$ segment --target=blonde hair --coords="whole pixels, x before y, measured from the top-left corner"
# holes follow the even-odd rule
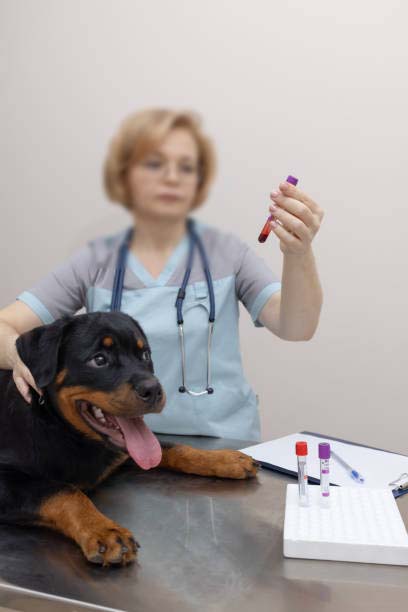
[[[120,203],[130,210],[132,205],[126,184],[126,178],[129,167],[148,153],[163,140],[173,128],[182,127],[190,131],[198,146],[199,180],[196,194],[192,205],[192,209],[196,208],[204,202],[208,194],[209,188],[214,178],[216,170],[216,158],[215,151],[212,141],[203,132],[201,128],[201,118],[199,114],[193,111],[174,111],[167,109],[147,109],[131,114],[121,124],[118,131],[110,143],[103,171],[105,189],[108,196],[112,201]]]

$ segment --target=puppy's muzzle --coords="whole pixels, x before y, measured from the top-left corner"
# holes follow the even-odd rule
[[[148,378],[150,379],[132,381],[131,384],[139,398],[144,402],[144,408],[143,413],[156,412],[161,412],[165,403],[163,403],[164,393],[162,387],[158,380],[154,378]]]

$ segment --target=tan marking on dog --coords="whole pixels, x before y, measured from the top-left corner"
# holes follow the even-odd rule
[[[105,392],[88,388],[83,386],[71,386],[62,388],[57,394],[58,406],[63,416],[74,428],[88,436],[99,441],[103,439],[103,436],[94,430],[82,417],[75,404],[76,400],[85,400],[98,407],[110,414],[125,417],[133,418],[139,409],[142,413],[145,406],[143,400],[137,398],[135,391],[129,383],[124,383],[118,387],[115,391],[109,392]],[[165,402],[165,394],[163,394],[163,399],[160,407],[163,407]]]
[[[122,453],[121,455],[112,462],[98,478],[95,483],[92,487],[96,486],[106,479],[111,474],[117,469],[129,458],[129,454]]]
[[[57,393],[57,398],[58,406],[63,416],[74,428],[87,436],[99,441],[103,439],[101,435],[100,435],[87,424],[81,416],[75,404],[75,399],[88,399],[76,394],[78,387],[65,387]]]
[[[143,340],[139,338],[138,340],[137,338],[137,346],[139,349],[143,349],[144,348],[144,344]]]
[[[39,519],[36,524],[57,530],[75,541],[81,548],[86,558],[91,561],[104,565],[108,565],[119,559],[123,566],[135,559],[138,545],[135,541],[131,532],[116,523],[101,513],[84,493],[76,489],[71,489],[58,492],[43,502],[39,509]],[[127,551],[122,551],[122,546],[127,546]]]
[[[56,379],[56,383],[59,385],[61,385],[64,381],[68,372],[68,370],[67,369],[63,369],[57,374]]]
[[[244,479],[256,476],[258,466],[251,457],[239,451],[226,449],[220,450],[203,450],[194,448],[187,445],[175,445],[174,447],[162,449],[162,459],[158,467],[186,473],[195,474],[205,476],[214,476],[226,478],[240,479]]]
[[[112,337],[108,336],[107,336],[103,338],[103,345],[106,347],[111,347],[113,345],[113,341]]]

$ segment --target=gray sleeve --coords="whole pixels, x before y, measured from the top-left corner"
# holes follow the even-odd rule
[[[243,304],[250,314],[255,326],[258,327],[264,327],[258,320],[259,314],[269,298],[274,293],[281,290],[281,282],[279,278],[270,268],[263,258],[259,257],[254,250],[241,241],[241,254],[238,267],[236,271],[236,291],[238,298]]]
[[[97,272],[93,246],[91,241],[84,246],[76,250],[67,261],[60,265],[29,289],[21,293],[16,299],[20,300],[25,303],[40,317],[44,324],[50,323],[66,314],[74,314],[85,305],[87,290],[92,284]]]

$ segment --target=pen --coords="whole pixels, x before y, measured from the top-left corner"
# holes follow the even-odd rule
[[[308,451],[307,442],[303,441],[296,442],[296,451],[298,466],[298,477],[299,499],[299,504],[302,506],[309,506],[308,487],[307,462],[306,464]]]
[[[268,218],[258,237],[258,241],[263,244],[267,239],[271,231],[271,227],[270,223],[273,218],[273,214],[271,214]],[[298,179],[290,175],[286,178],[286,181],[296,186],[298,182]]]
[[[320,461],[320,479],[321,501],[322,506],[328,506],[329,504],[330,489],[329,476],[330,445],[329,443],[323,442],[318,444],[318,453]]]
[[[363,484],[365,481],[364,477],[356,470],[354,469],[336,453],[332,450],[331,452],[331,456],[344,468],[345,468],[351,478],[356,482]]]

